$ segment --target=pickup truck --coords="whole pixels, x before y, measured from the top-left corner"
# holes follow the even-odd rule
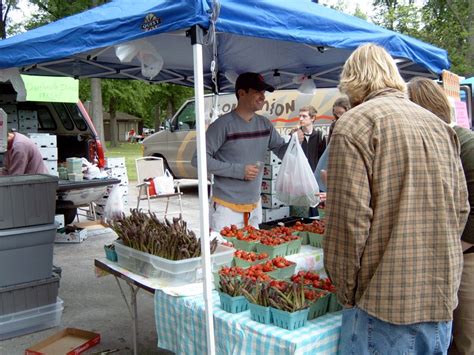
[[[9,116],[9,121],[17,121],[8,125],[7,129],[13,129],[24,134],[31,133],[31,127],[26,128],[21,125],[18,117],[20,112],[36,112],[38,126],[35,130],[39,133],[47,133],[57,135],[58,163],[65,162],[68,157],[82,157],[101,168],[105,166],[105,161],[103,147],[96,130],[84,106],[80,101],[75,104],[71,103],[33,102],[29,101],[23,102],[16,102],[16,93],[11,84],[7,83],[0,83],[0,106]],[[64,214],[66,223],[71,223],[74,219],[77,207],[86,205],[98,199],[104,195],[108,186],[120,183],[119,179],[98,179],[79,181],[60,180],[57,191],[56,214]],[[0,162],[2,157],[0,152]]]

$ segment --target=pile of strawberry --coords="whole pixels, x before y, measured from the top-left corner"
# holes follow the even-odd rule
[[[258,254],[254,252],[249,252],[241,250],[236,250],[234,254],[234,256],[243,260],[250,262],[254,262],[258,260],[263,260],[268,258],[268,254],[266,253],[262,253]]]
[[[268,282],[271,280],[270,276],[266,274],[263,270],[262,264],[257,264],[245,269],[240,267],[224,267],[219,270],[219,275],[222,275],[230,277],[235,277],[248,278],[255,282],[257,281],[262,282]]]
[[[260,230],[255,228],[251,226],[247,226],[239,229],[236,225],[231,225],[230,227],[226,226],[220,232],[221,235],[228,238],[236,238],[240,240],[247,241],[251,242],[258,241],[263,244],[273,246],[279,245],[300,238],[291,234],[297,230],[293,227],[276,227],[272,229],[268,230]]]
[[[319,274],[311,271],[300,271],[291,277],[291,281],[298,283],[303,282],[304,286],[305,285],[324,290],[331,292],[336,292],[335,286],[334,286],[329,278],[321,278]]]
[[[288,260],[281,256],[277,256],[271,260],[272,264],[277,268],[285,268],[290,266],[294,264],[295,263]]]
[[[297,221],[294,227],[296,230],[301,231],[305,231],[313,233],[322,234],[324,234],[325,228],[325,226],[324,221],[318,220],[313,220],[312,223],[306,224],[303,223],[299,221]]]

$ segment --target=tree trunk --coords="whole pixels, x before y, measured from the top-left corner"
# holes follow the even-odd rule
[[[92,100],[91,103],[91,108],[92,120],[97,131],[99,135],[101,142],[103,142],[104,150],[105,148],[104,126],[103,121],[103,109],[102,96],[101,83],[100,79],[94,78],[91,81],[91,96]]]
[[[109,105],[110,123],[110,132],[111,142],[110,146],[113,147],[117,147],[118,145],[117,123],[116,115],[117,105],[117,98],[113,95],[110,99]]]
[[[154,126],[155,132],[158,132],[162,123],[160,105],[158,104],[156,105],[155,106],[154,115],[155,119],[154,122]]]

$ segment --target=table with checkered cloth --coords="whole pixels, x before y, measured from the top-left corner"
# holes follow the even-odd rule
[[[236,314],[227,313],[221,309],[218,293],[213,290],[213,307],[216,347],[216,354],[276,354],[280,355],[291,354],[337,354],[341,325],[341,312],[328,314],[308,322],[306,326],[296,330],[290,331],[271,325],[265,325],[251,320],[249,311]],[[171,350],[177,354],[207,354],[206,339],[205,312],[203,296],[178,297],[170,296],[158,290],[155,293],[155,316],[159,347]]]

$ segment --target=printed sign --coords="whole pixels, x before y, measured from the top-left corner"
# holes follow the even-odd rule
[[[446,94],[450,97],[454,98],[456,101],[460,101],[460,83],[459,76],[449,71],[445,70],[443,70],[442,75],[442,84]]]
[[[455,104],[455,111],[456,123],[458,126],[470,129],[470,124],[466,106],[466,103],[461,101],[456,101]]]

